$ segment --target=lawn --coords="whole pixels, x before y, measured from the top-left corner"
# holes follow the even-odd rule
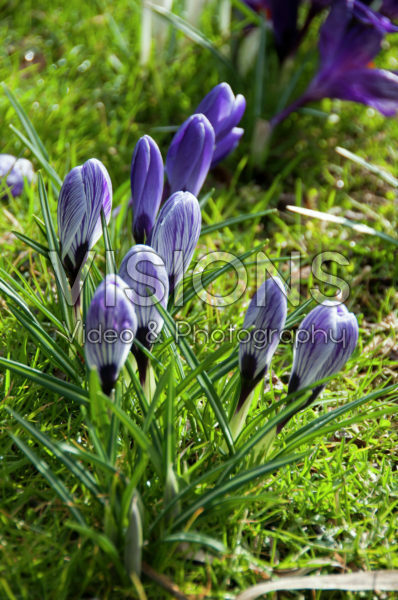
[[[229,33],[220,33],[218,2],[208,2],[199,23],[200,36],[173,16],[163,46],[155,39],[148,64],[140,64],[140,3],[136,0],[54,3],[10,0],[0,11],[0,82],[1,152],[30,159],[41,176],[18,197],[0,200],[0,330],[1,437],[0,600],[163,598],[233,599],[256,583],[302,576],[398,570],[397,514],[398,496],[397,467],[398,429],[395,415],[398,396],[398,200],[398,122],[360,104],[326,99],[294,113],[270,135],[266,125],[287,92],[296,97],[316,68],[316,26],[293,59],[280,70],[269,31],[262,39],[265,50],[246,74],[238,72],[240,44],[250,17],[236,0]],[[95,375],[86,375],[79,340],[68,341],[55,273],[46,255],[56,219],[59,184],[71,169],[94,156],[104,163],[112,179],[114,208],[121,207],[96,247],[95,272],[84,289],[88,299],[109,265],[109,251],[112,247],[117,267],[131,246],[130,165],[135,143],[146,133],[155,138],[164,156],[175,131],[213,87],[224,80],[246,97],[245,133],[237,149],[210,173],[199,196],[202,209],[202,231],[191,267],[184,280],[185,303],[168,307],[161,342],[154,346],[152,364],[157,387],[152,399],[141,386],[130,358],[111,401],[101,393]],[[293,331],[312,306],[314,289],[330,296],[335,290],[325,272],[348,283],[349,295],[345,302],[359,321],[359,342],[354,354],[311,406],[295,414],[265,454],[256,453],[253,440],[266,438],[269,419],[277,419],[284,404],[292,361],[292,343],[279,345],[267,378],[256,389],[245,427],[234,448],[227,444],[228,420],[238,390],[236,328],[241,327],[248,302],[266,275],[266,266],[294,285],[289,298],[287,328]],[[207,296],[192,293],[192,270],[202,255],[217,251],[242,259],[248,283],[238,301],[217,308],[215,297],[234,293],[237,271],[227,269],[222,255],[205,272]],[[394,592],[319,590],[275,592],[274,598],[395,598]],[[390,69],[396,69],[398,40],[391,34],[376,61]],[[314,270],[314,259],[322,252],[331,252],[321,271]],[[190,331],[176,338],[175,326]],[[31,247],[23,235],[40,245]],[[136,566],[142,556],[141,577]]]

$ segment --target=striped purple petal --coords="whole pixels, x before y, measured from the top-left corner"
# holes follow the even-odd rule
[[[58,220],[58,227],[61,249],[61,256],[64,266],[69,278],[73,281],[84,263],[88,252],[95,244],[102,234],[101,210],[104,211],[106,222],[109,223],[112,203],[112,185],[108,172],[102,163],[96,159],[90,159],[81,166],[73,168],[65,178],[59,195],[57,216]]]
[[[286,292],[282,281],[278,278],[268,278],[257,290],[250,303],[244,319],[243,329],[248,331],[246,339],[239,344],[239,364],[242,377],[246,382],[250,382],[250,387],[256,385],[259,380],[264,377],[269,367],[273,355],[279,342],[285,323],[287,312],[287,305]]]
[[[137,318],[137,338],[145,347],[150,348],[163,327],[163,320],[157,308],[159,303],[166,309],[168,298],[169,284],[167,270],[161,257],[151,247],[144,245],[137,245],[132,247],[123,259],[120,267],[119,274],[128,287],[127,295],[134,307]]]
[[[300,325],[296,334],[293,364],[289,384],[288,392],[292,393],[336,373],[341,370],[355,349],[358,339],[358,324],[355,315],[349,312],[346,306],[337,302],[328,301],[317,306],[308,314]],[[315,389],[311,401],[320,392],[323,385]]]
[[[103,391],[109,395],[127,358],[137,329],[137,318],[132,304],[126,295],[127,285],[118,275],[108,275],[96,290],[88,310],[85,326],[85,353],[87,365],[90,369],[97,368]]]
[[[162,258],[166,267],[169,278],[169,289],[170,293],[178,286],[189,266],[201,231],[201,212],[198,200],[189,192],[175,192],[166,202],[163,206],[154,225],[151,238],[151,245]]]

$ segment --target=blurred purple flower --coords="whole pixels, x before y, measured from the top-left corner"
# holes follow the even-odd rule
[[[154,226],[151,237],[151,245],[164,261],[169,277],[169,294],[178,286],[190,264],[201,230],[201,212],[199,203],[195,196],[188,192],[179,192],[173,194],[162,207]]]
[[[286,292],[282,280],[270,277],[258,289],[251,300],[244,319],[243,330],[248,330],[248,337],[241,341],[239,348],[239,365],[242,381],[240,397],[237,407],[237,411],[241,408],[245,400],[258,383],[266,374],[280,339],[285,323],[287,312],[287,305]]]
[[[133,232],[134,238],[137,243],[143,243],[145,239],[150,235],[161,201],[163,189],[164,170],[162,157],[159,149],[156,143],[149,135],[144,135],[138,142],[133,153],[131,168],[131,184],[133,215]]]
[[[223,82],[214,87],[202,100],[196,110],[196,113],[201,113],[205,115],[213,127],[215,135],[215,146],[211,166],[214,166],[235,149],[244,131],[242,128],[236,127],[240,121],[244,113],[246,106],[246,101],[243,95],[239,94],[235,97],[228,83]]]
[[[29,160],[22,158],[17,158],[8,154],[0,154],[0,187],[2,196],[7,197],[7,191],[4,185],[4,182],[9,189],[9,191],[13,197],[17,197],[22,193],[24,185],[24,177],[30,183],[35,179],[35,175],[32,164]],[[3,180],[5,177],[5,182]]]
[[[95,244],[102,234],[101,210],[104,211],[106,222],[109,223],[112,203],[112,185],[108,172],[102,163],[96,159],[89,159],[82,166],[78,166],[72,169],[65,178],[59,195],[57,215],[58,219],[58,229],[60,241],[61,257],[65,270],[71,283],[75,281],[76,277],[87,258],[87,253]]]
[[[163,326],[163,319],[157,308],[158,303],[166,309],[168,300],[169,284],[167,270],[161,257],[151,247],[144,245],[137,245],[132,247],[123,259],[118,273],[128,287],[127,296],[134,306],[137,319],[137,328],[136,339],[149,351],[157,338]],[[142,384],[145,380],[147,365],[147,356],[140,351],[137,347],[133,345],[132,349],[136,358]]]
[[[107,276],[103,282],[99,285],[93,297],[87,313],[85,328],[85,353],[87,365],[90,369],[97,368],[104,394],[110,394],[118,377],[119,373],[127,358],[137,329],[137,318],[132,304],[126,295],[127,285],[119,276],[114,274]]]
[[[376,69],[369,66],[380,50],[384,35],[398,30],[387,18],[373,11],[357,0],[335,0],[328,16],[321,29],[319,45],[320,55],[320,67],[304,95],[272,119],[270,125],[275,126],[295,110],[307,103],[327,97],[359,102],[372,107],[389,117],[398,111],[398,75],[394,72],[382,69]]]
[[[207,117],[202,114],[194,114],[186,120],[178,130],[173,139],[169,148],[166,159],[166,172],[170,188],[170,193],[172,194],[178,191],[187,191],[197,196],[201,189],[209,170],[212,161],[214,148],[215,136],[214,130]]]

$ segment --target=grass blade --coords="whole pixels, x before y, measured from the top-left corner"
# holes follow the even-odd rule
[[[305,453],[292,455],[271,461],[264,465],[260,465],[230,479],[230,480],[215,487],[210,491],[203,494],[174,520],[173,527],[177,528],[184,525],[193,514],[200,509],[204,511],[210,509],[217,504],[217,500],[225,496],[229,493],[245,486],[258,478],[302,459],[309,453]]]
[[[16,237],[26,245],[30,247],[38,253],[45,257],[47,260],[48,258],[48,254],[49,248],[33,240],[27,236],[16,231],[12,231],[13,235]]]
[[[26,378],[42,387],[79,404],[88,405],[88,395],[84,390],[74,385],[47,374],[39,370],[7,358],[0,357],[0,366]]]
[[[227,227],[230,227],[247,221],[254,220],[260,218],[269,214],[279,212],[275,209],[268,209],[256,213],[246,214],[240,215],[215,224],[202,227],[200,235],[203,236]]]
[[[28,116],[19,102],[15,96],[7,86],[3,82],[2,84],[3,90],[14,109],[20,121],[32,144],[40,153],[47,161],[49,157],[45,147],[35,129]]]
[[[220,52],[216,48],[207,37],[185,20],[163,7],[153,4],[150,2],[146,2],[146,5],[152,10],[178,30],[182,32],[189,39],[203,48],[208,50],[223,64],[229,69],[231,73],[235,73],[232,63]]]
[[[227,549],[223,543],[207,535],[198,532],[192,531],[182,531],[184,532],[175,533],[167,535],[163,540],[162,538],[162,543],[182,543],[197,544],[209,548],[209,549],[221,554],[227,554]]]
[[[161,463],[159,455],[156,452],[151,441],[142,430],[141,428],[137,426],[122,408],[113,403],[111,399],[104,395],[104,402],[112,412],[116,415],[132,436],[137,444],[144,452],[148,454],[151,459],[152,463],[158,474],[161,474]]]
[[[100,494],[100,491],[91,473],[85,469],[76,461],[72,460],[62,451],[61,447],[55,443],[46,435],[17,413],[10,408],[6,406],[7,412],[33,437],[43,446],[47,448],[59,461],[63,463],[68,470],[81,482],[83,486],[87,488],[100,503],[104,504],[104,500]]]
[[[296,206],[288,205],[286,208],[292,212],[307,216],[311,218],[315,218],[326,222],[330,222],[348,227],[359,233],[375,236],[388,242],[398,246],[398,238],[395,238],[383,232],[377,230],[365,224],[353,221],[343,217],[319,211]]]
[[[64,504],[69,510],[79,524],[85,525],[85,521],[79,510],[75,506],[75,500],[73,496],[69,491],[64,484],[52,471],[47,463],[43,459],[38,457],[35,452],[18,437],[10,432],[10,436],[14,442],[31,462],[34,466],[44,477],[52,488],[60,498]]]

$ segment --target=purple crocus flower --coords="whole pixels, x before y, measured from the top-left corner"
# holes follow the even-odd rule
[[[213,156],[215,137],[214,129],[205,115],[201,114],[194,114],[186,120],[176,133],[169,148],[166,159],[166,172],[170,188],[170,194],[179,191],[188,191],[197,196],[201,189],[209,170]]]
[[[394,72],[382,69],[376,69],[369,66],[380,50],[384,34],[398,30],[387,18],[373,11],[357,0],[335,0],[328,16],[321,29],[319,45],[320,55],[320,67],[305,94],[271,120],[271,125],[275,126],[292,112],[306,103],[328,97],[359,102],[372,107],[389,117],[398,111],[398,75]]]
[[[345,305],[332,301],[328,301],[316,306],[305,318],[299,326],[296,336],[292,370],[289,382],[288,393],[292,393],[338,372],[345,364],[355,349],[358,339],[358,324],[355,315],[349,312]],[[321,385],[313,390],[312,400],[318,395],[325,385]]]
[[[353,353],[358,341],[358,323],[354,314],[349,312],[345,305],[334,301],[327,301],[315,307],[304,319],[297,330],[295,341],[293,363],[288,388],[288,394],[296,392],[340,371]],[[302,408],[312,403],[322,390],[325,384],[320,384],[313,388],[311,395]],[[278,432],[289,421],[290,416],[278,425]]]
[[[0,154],[0,185],[3,190],[5,188],[3,178],[5,178],[5,183],[13,197],[21,195],[24,185],[24,177],[30,183],[34,180],[35,176],[32,163],[28,160],[23,158],[17,158],[9,154]]]
[[[163,189],[164,170],[162,157],[159,149],[156,143],[149,135],[144,135],[138,142],[133,153],[131,168],[131,184],[133,215],[133,232],[134,238],[137,243],[143,243],[145,238],[150,235],[161,201]]]
[[[173,194],[164,204],[154,225],[151,238],[151,245],[164,261],[169,278],[169,292],[171,293],[178,285],[189,266],[201,231],[201,212],[199,203],[195,196],[189,192],[179,192]]]
[[[213,167],[236,148],[243,133],[244,129],[236,127],[240,121],[244,113],[246,106],[246,101],[243,95],[239,94],[235,97],[228,83],[223,82],[214,87],[202,100],[196,110],[196,113],[201,113],[205,115],[213,127],[215,134],[215,146],[211,166]]]
[[[265,375],[268,369],[277,346],[285,323],[287,312],[287,305],[286,292],[282,281],[278,278],[268,278],[257,290],[250,303],[244,319],[243,330],[248,330],[248,337],[239,344],[239,365],[242,381],[241,391],[237,409],[239,410],[250,393]]]
[[[113,274],[107,276],[97,289],[93,297],[87,313],[85,328],[85,351],[86,361],[90,369],[97,368],[104,393],[109,395],[114,386],[120,371],[128,356],[137,328],[137,319],[133,305],[126,296],[127,284],[118,276]]]
[[[88,251],[93,247],[102,234],[101,210],[103,210],[107,224],[110,218],[112,202],[112,185],[108,172],[102,163],[96,159],[89,159],[82,166],[78,166],[72,169],[65,178],[59,195],[57,215],[61,254],[61,259],[70,282],[73,284],[81,268],[86,260]]]
[[[123,259],[120,267],[119,274],[128,287],[126,294],[134,306],[137,319],[137,328],[136,339],[149,351],[157,338],[163,326],[163,319],[157,308],[157,303],[166,308],[168,299],[169,285],[168,274],[162,258],[150,247],[145,245],[137,245],[132,247]],[[147,365],[147,356],[140,351],[138,347],[133,345],[132,349],[136,358],[141,382],[145,381]]]

